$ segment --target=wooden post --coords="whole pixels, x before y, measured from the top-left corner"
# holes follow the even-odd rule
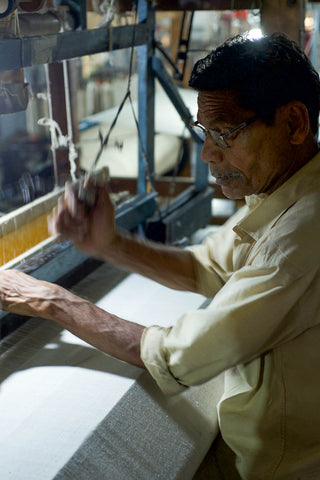
[[[261,10],[261,22],[263,33],[268,33],[281,32],[287,34],[289,38],[297,42],[302,48],[304,45],[304,27],[305,5],[305,0],[263,0]]]

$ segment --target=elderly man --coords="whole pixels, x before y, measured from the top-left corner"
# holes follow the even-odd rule
[[[158,281],[171,288],[201,293],[214,299],[206,310],[186,312],[172,328],[153,327],[145,328],[104,311],[58,286],[36,280],[13,271],[2,272],[0,279],[1,300],[5,310],[52,319],[104,352],[147,369],[164,392],[174,394],[225,372],[225,390],[218,407],[221,435],[236,456],[236,466],[241,478],[248,480],[286,479],[320,479],[320,391],[317,368],[320,364],[320,250],[318,246],[320,231],[320,158],[317,140],[320,85],[318,75],[300,49],[283,35],[276,34],[255,40],[240,36],[228,41],[196,64],[189,84],[198,91],[198,118],[194,127],[204,134],[203,161],[209,164],[211,172],[227,197],[235,199],[246,198],[246,205],[202,245],[183,250],[142,240],[131,235],[123,235],[115,230],[113,207],[105,188],[96,188],[97,203],[88,213],[69,187],[51,222],[54,230],[71,238],[75,245],[93,256],[110,261]]]

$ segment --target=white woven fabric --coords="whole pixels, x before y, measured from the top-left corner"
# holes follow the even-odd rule
[[[39,319],[33,319],[1,342],[1,346],[0,431],[0,466],[1,478],[19,480],[76,480],[111,480],[190,479],[205,454],[217,429],[215,406],[222,391],[220,379],[171,398],[164,397],[149,375],[138,368],[130,366],[101,353],[53,323]],[[76,286],[75,291],[120,316],[149,325],[157,323],[170,325],[186,309],[197,308],[203,301],[203,297],[170,290],[137,275],[124,276],[123,272],[104,264]],[[137,472],[137,476],[128,476],[128,469]]]

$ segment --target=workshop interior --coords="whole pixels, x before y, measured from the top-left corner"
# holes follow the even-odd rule
[[[107,309],[118,295],[127,299],[127,307],[142,317],[171,301],[172,294],[156,288],[153,284],[86,256],[65,239],[49,236],[46,219],[63,194],[66,182],[81,182],[85,176],[103,173],[115,205],[117,227],[156,241],[184,247],[202,240],[208,232],[218,228],[241,206],[241,202],[226,199],[201,160],[202,140],[192,128],[197,112],[197,93],[187,86],[193,63],[231,36],[246,32],[255,38],[274,31],[282,31],[299,44],[319,71],[319,22],[320,2],[300,0],[136,0],[0,0],[0,269],[17,268],[37,278],[59,283],[99,303],[108,295]],[[187,425],[188,411],[200,403],[206,412],[205,388],[179,400],[164,400],[138,369],[121,365],[91,350],[88,365],[79,353],[84,345],[46,323],[2,312],[0,317],[3,382],[0,391],[12,408],[0,430],[5,447],[0,454],[0,471],[5,472],[3,480],[98,479],[191,479],[212,438],[213,430],[199,431],[204,419],[199,417],[199,425]],[[92,398],[83,398],[75,410],[64,410],[67,397],[77,402],[67,388],[74,371],[76,386],[71,390],[80,394],[80,385],[91,392]],[[91,479],[82,475],[80,466],[89,453],[101,465]],[[204,298],[181,295],[180,309],[201,307]],[[101,437],[109,447],[105,457],[110,473],[103,478],[100,455]],[[132,413],[132,404],[144,404],[145,424]],[[178,452],[171,452],[165,441],[168,432],[176,439]],[[55,408],[47,410],[49,398],[64,411],[57,420]],[[83,414],[93,402],[96,413],[83,423]],[[57,428],[70,422],[71,428],[62,440]],[[52,372],[59,367],[65,369],[64,383]],[[11,366],[12,350],[21,351]],[[150,447],[157,430],[157,446]],[[115,453],[110,437],[122,454]],[[138,300],[134,307],[129,292]],[[117,392],[110,401],[110,391]],[[23,452],[17,461],[16,452]]]

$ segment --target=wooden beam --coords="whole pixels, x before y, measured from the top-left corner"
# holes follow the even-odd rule
[[[304,0],[277,0],[276,2],[273,0],[263,0],[261,10],[261,25],[264,33],[268,33],[281,32],[286,34],[293,40],[302,46],[303,40],[303,31],[304,25],[303,21],[305,12],[304,11]]]

